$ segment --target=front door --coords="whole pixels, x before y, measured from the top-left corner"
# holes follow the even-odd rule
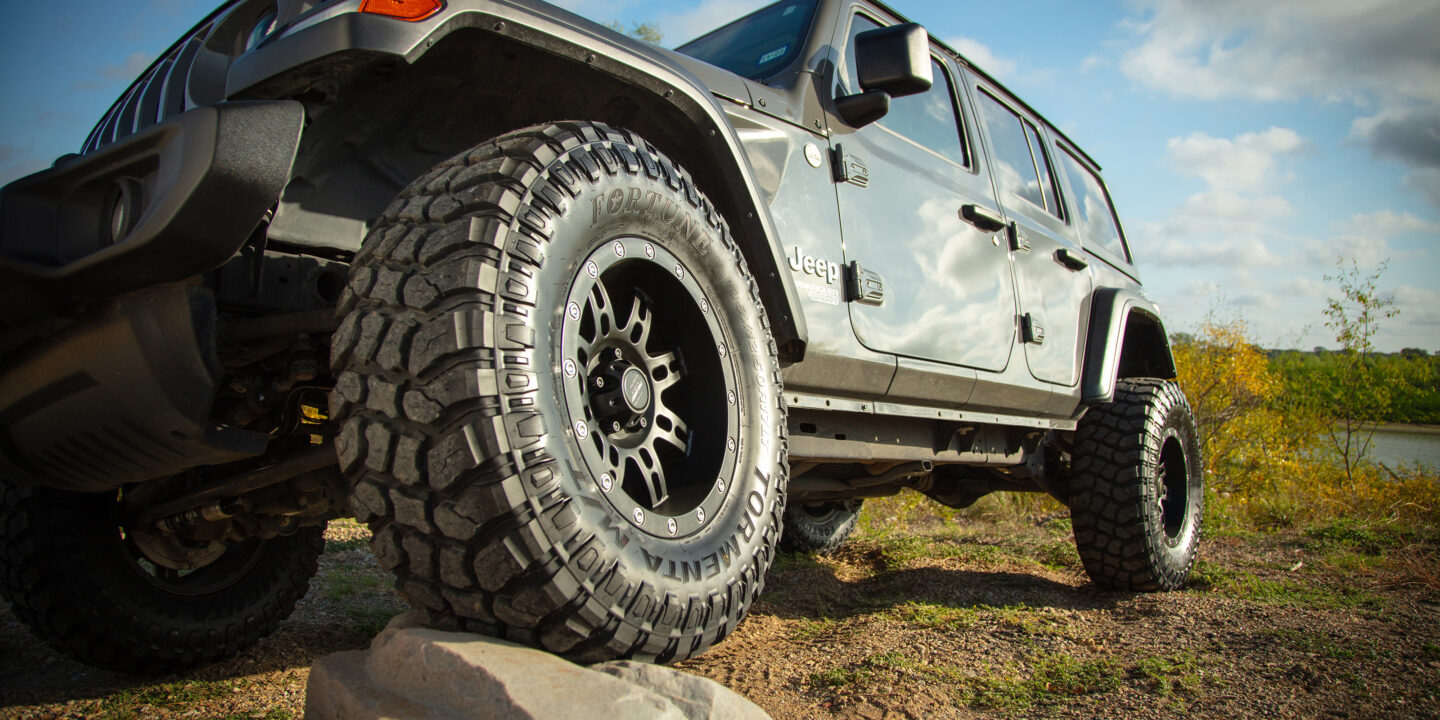
[[[885,294],[881,305],[850,302],[851,321],[860,342],[874,350],[998,372],[1007,367],[1014,341],[1016,309],[1008,251],[1001,232],[984,232],[961,218],[967,204],[994,214],[997,206],[983,160],[967,139],[974,136],[959,112],[955,80],[947,64],[933,57],[934,86],[925,94],[893,99],[889,113],[876,123],[854,131],[833,120],[832,157],[837,168],[837,189],[846,259],[880,275]],[[856,92],[853,39],[860,32],[880,27],[880,21],[858,11],[851,16],[841,77],[847,92]]]

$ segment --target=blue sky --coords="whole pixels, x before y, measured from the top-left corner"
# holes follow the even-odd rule
[[[1381,350],[1419,347],[1440,352],[1440,2],[1428,0],[1151,0],[1015,0],[1008,2],[896,0],[891,4],[1000,78],[1102,163],[1148,290],[1161,305],[1171,330],[1193,330],[1209,311],[1244,316],[1262,345],[1300,347],[1336,346],[1322,315],[1337,257],[1353,258],[1365,270],[1390,260],[1380,285],[1401,311],[1376,338]],[[47,166],[56,155],[77,150],[91,126],[135,74],[214,5],[190,0],[153,0],[122,3],[72,0],[64,3],[21,3],[0,30],[0,183]],[[764,4],[750,0],[565,0],[559,4],[599,21],[654,22],[670,46]]]

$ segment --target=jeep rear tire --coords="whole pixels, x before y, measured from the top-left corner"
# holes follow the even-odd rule
[[[1181,589],[1197,557],[1204,503],[1203,472],[1198,438],[1190,406],[1176,382],[1150,379],[1119,380],[1114,402],[1090,408],[1079,424],[1070,480],[1072,523],[1077,548],[1087,573],[1099,587],[1110,590],[1145,591]]]
[[[207,565],[189,571],[169,570],[147,556],[144,543],[122,526],[117,493],[83,494],[46,489],[0,486],[0,588],[16,615],[43,640],[83,662],[119,672],[166,674],[229,658],[274,631],[307,590],[324,547],[324,523],[301,528],[292,535],[227,544]]]
[[[625,657],[671,662],[695,655],[731,633],[760,591],[779,535],[787,468],[778,360],[761,300],[723,219],[684,171],[634,134],[592,123],[558,123],[512,132],[448,160],[411,184],[374,225],[353,265],[331,356],[338,376],[331,407],[341,426],[336,449],[354,486],[353,507],[373,528],[376,557],[397,576],[397,589],[437,627],[492,634],[588,662]]]
[[[858,499],[803,505],[793,502],[789,503],[784,514],[784,529],[780,543],[783,549],[799,552],[811,552],[823,555],[831,553],[840,548],[853,532],[856,526],[863,500]]]

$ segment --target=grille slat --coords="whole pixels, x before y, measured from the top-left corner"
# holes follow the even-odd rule
[[[174,63],[174,56],[167,57],[157,66],[156,71],[147,81],[140,105],[137,123],[137,131],[147,128],[157,123],[160,119],[159,112],[165,81]]]
[[[175,46],[144,75],[128,88],[91,132],[82,149],[82,153],[89,153],[172,117],[189,109],[188,81],[196,57],[215,26],[216,22],[209,22],[196,29]]]

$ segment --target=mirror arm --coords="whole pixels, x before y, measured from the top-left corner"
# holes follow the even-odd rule
[[[884,117],[889,112],[891,98],[884,90],[870,90],[865,92],[838,97],[835,100],[836,113],[848,125],[855,128],[864,127]]]

